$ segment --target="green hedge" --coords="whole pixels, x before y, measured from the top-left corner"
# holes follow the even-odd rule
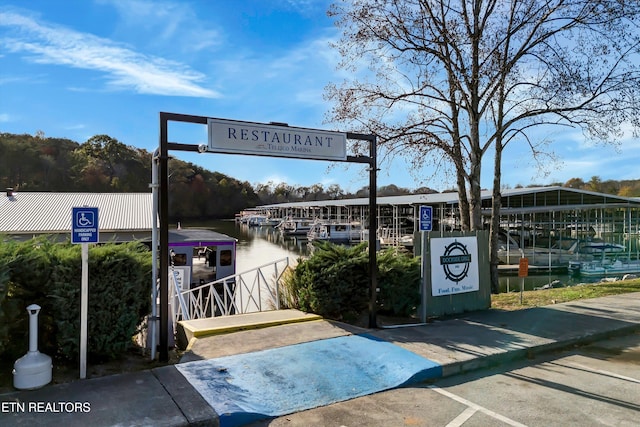
[[[357,318],[368,306],[369,297],[368,260],[367,242],[354,246],[337,245],[327,242],[314,242],[314,251],[310,257],[300,261],[293,272],[284,277],[284,293],[287,299],[286,305],[334,319],[341,319]],[[409,254],[392,249],[387,249],[377,253],[378,285],[377,308],[381,313],[398,316],[409,316],[414,314],[419,303],[420,269],[420,260]]]
[[[412,256],[408,253],[391,248],[386,250],[378,252],[377,258],[379,291],[378,298],[378,309],[381,313],[397,316],[409,316],[416,315],[416,310],[420,302],[421,258]]]
[[[0,359],[16,359],[28,351],[28,315],[25,308],[32,303],[40,305],[42,309],[39,315],[39,350],[47,354],[70,360],[77,360],[79,355],[81,271],[81,245],[54,243],[46,238],[39,238],[23,242],[3,241],[0,245]],[[92,361],[113,358],[132,345],[132,338],[145,317],[150,311],[151,255],[146,246],[139,243],[92,245],[89,250],[88,332],[88,359]]]

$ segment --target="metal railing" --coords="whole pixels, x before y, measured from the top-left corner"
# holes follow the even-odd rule
[[[180,291],[174,280],[174,286],[170,286],[171,290],[172,314],[175,326],[179,320],[187,320],[247,313],[271,310],[280,308],[280,283],[283,275],[290,266],[289,258],[287,257],[260,266],[253,269],[201,285],[193,288]]]
[[[184,297],[182,295],[178,277],[177,272],[172,270],[169,275],[170,296],[169,301],[173,301],[170,303],[171,307],[171,314],[174,321],[178,318],[178,313],[180,313],[184,320],[191,320],[188,316],[188,312]]]

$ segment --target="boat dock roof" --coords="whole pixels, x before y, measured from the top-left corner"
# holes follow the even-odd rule
[[[640,198],[626,197],[558,186],[507,189],[501,191],[502,202],[501,213],[505,214],[516,213],[533,213],[537,211],[544,211],[575,210],[612,207],[633,207],[640,208]],[[449,192],[447,193],[435,193],[377,197],[377,206],[385,206],[450,205],[448,206],[458,205],[458,192]],[[334,200],[305,201],[263,205],[256,207],[263,210],[294,208],[343,207],[368,206],[369,199],[365,197]],[[481,196],[485,213],[489,214],[492,198],[492,191],[483,189]]]

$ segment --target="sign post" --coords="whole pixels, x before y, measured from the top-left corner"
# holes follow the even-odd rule
[[[524,257],[521,257],[519,261],[519,266],[518,275],[520,279],[520,304],[524,303],[523,302],[523,298],[524,282],[526,276],[527,278],[528,274],[528,258]]]
[[[88,296],[88,243],[98,243],[99,239],[99,232],[98,211],[98,207],[72,207],[72,244],[82,244],[81,304],[80,323],[80,378],[85,380],[86,376],[87,344]]]
[[[432,231],[432,206],[419,206],[419,228],[421,233],[422,257],[422,277],[421,300],[421,314],[420,312],[421,322],[426,322],[427,318],[427,299],[426,272],[427,253],[426,232]]]

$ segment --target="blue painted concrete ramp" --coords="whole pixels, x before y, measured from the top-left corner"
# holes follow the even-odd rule
[[[180,364],[175,366],[213,408],[219,416],[221,427],[241,426],[260,419],[280,416],[390,389],[442,376],[442,366],[400,347],[367,335],[352,335],[299,344],[256,352]]]

